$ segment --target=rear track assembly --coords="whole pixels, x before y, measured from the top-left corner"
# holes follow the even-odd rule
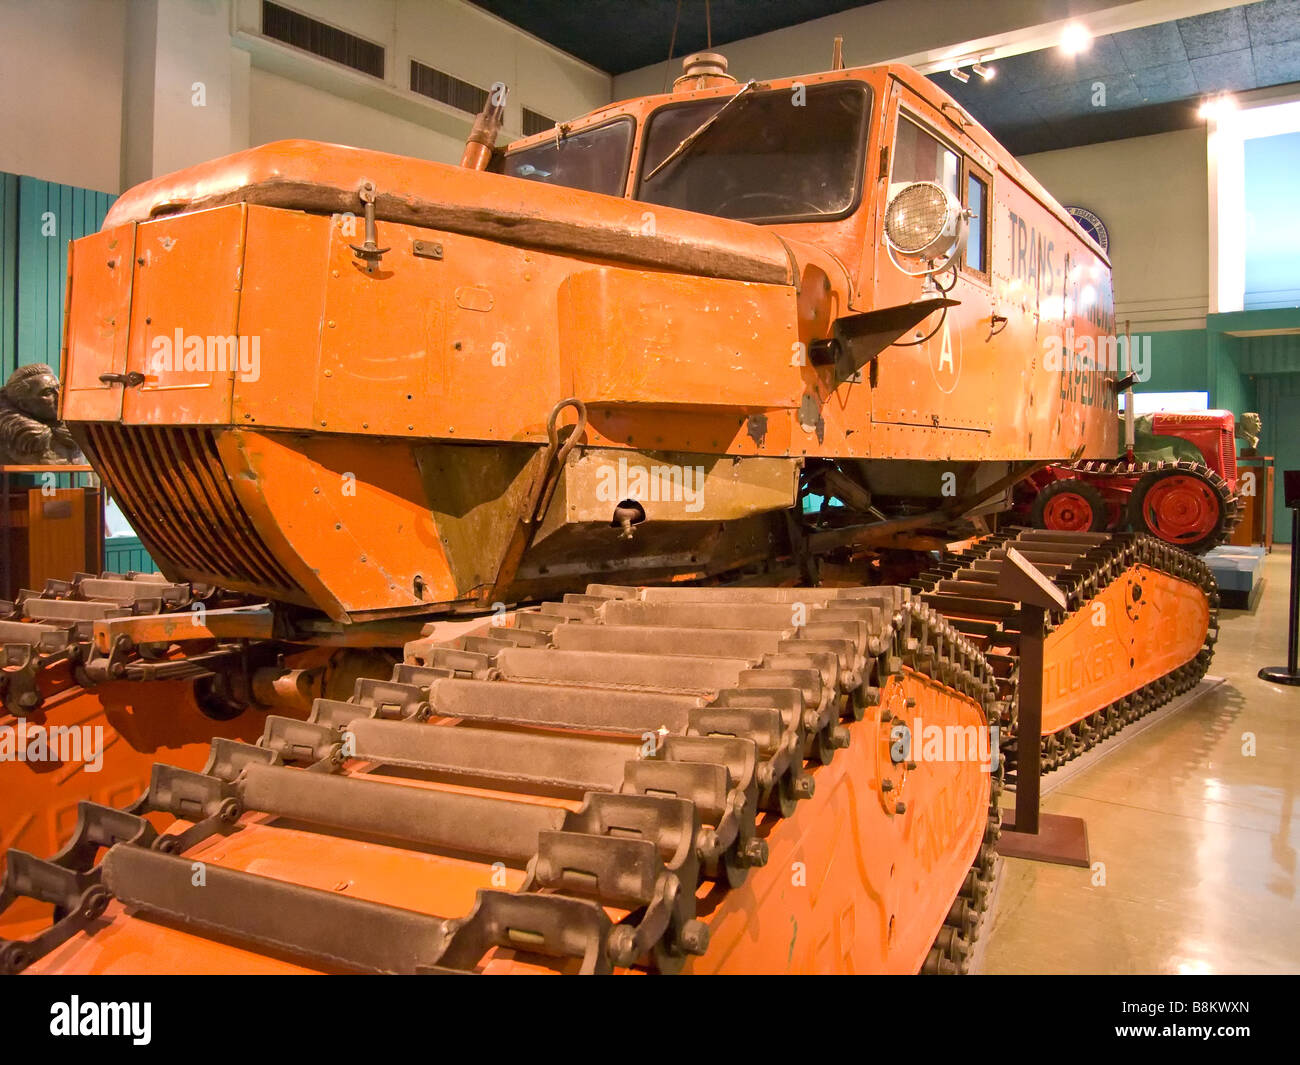
[[[1139,534],[1114,534],[1033,530],[985,537],[964,552],[946,555],[939,564],[912,584],[923,600],[936,608],[985,653],[998,678],[999,698],[1011,708],[1003,745],[1008,781],[1014,781],[1016,744],[1015,717],[1018,663],[1017,605],[997,593],[996,586],[1008,547],[1013,547],[1051,577],[1067,596],[1067,613],[1074,614],[1129,568],[1140,563],[1196,585],[1204,592],[1210,607],[1209,629],[1202,649],[1187,663],[1063,729],[1042,737],[1042,770],[1054,769],[1197,684],[1207,671],[1218,635],[1218,592],[1211,570],[1201,559],[1153,537]],[[1054,613],[1049,620],[1049,631],[1067,615]]]

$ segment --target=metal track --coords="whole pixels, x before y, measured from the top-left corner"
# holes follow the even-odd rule
[[[1006,547],[1013,547],[1038,565],[1067,596],[1067,614],[1053,614],[1049,621],[1049,632],[1134,565],[1142,564],[1196,585],[1207,595],[1211,621],[1204,645],[1188,663],[1062,730],[1042,737],[1041,767],[1044,772],[1057,768],[1197,684],[1208,668],[1218,636],[1218,590],[1211,569],[1199,558],[1145,533],[1111,534],[1033,530],[986,536],[963,552],[945,555],[938,565],[911,584],[924,600],[943,612],[953,625],[984,649],[998,676],[999,696],[1009,708],[1009,738],[1002,744],[1009,781],[1014,781],[1017,739],[1015,729],[1018,674],[1016,604],[996,594],[996,582]],[[993,654],[986,650],[996,644],[1008,649]]]
[[[1087,477],[1107,479],[1112,478],[1139,478],[1149,473],[1166,470],[1177,470],[1187,475],[1200,477],[1214,490],[1219,499],[1224,521],[1220,534],[1199,553],[1203,553],[1227,542],[1245,514],[1244,505],[1222,476],[1206,464],[1184,460],[1137,462],[1118,460],[1082,460],[1060,467]]]
[[[48,579],[42,592],[22,590],[14,602],[0,601],[0,692],[4,711],[22,718],[40,710],[46,693],[37,678],[52,675],[54,667],[66,662],[69,668],[65,682],[90,687],[92,680],[83,669],[93,656],[92,633],[94,622],[113,618],[187,610],[194,603],[212,597],[212,588],[173,583],[156,573],[131,572],[124,574],[107,572],[97,575],[78,572],[70,581]],[[181,676],[185,666],[172,670]]]
[[[788,818],[813,791],[812,765],[829,762],[850,737],[849,723],[867,716],[888,681],[910,669],[968,697],[995,723],[1002,709],[994,669],[972,641],[906,588],[629,588],[594,585],[585,593],[516,614],[516,623],[448,646],[417,640],[388,680],[360,680],[348,702],[317,699],[309,721],[271,715],[257,746],[218,738],[201,774],[156,764],[150,789],[128,813],[83,802],[74,841],[49,862],[11,850],[0,906],[21,895],[54,904],[58,921],[35,939],[0,943],[0,968],[21,971],[97,918],[113,896],[133,911],[217,940],[250,943],[331,972],[470,972],[495,950],[522,952],[560,971],[601,972],[632,968],[671,973],[707,949],[708,928],[695,914],[700,881],[712,880],[714,893],[739,885],[768,856],[758,830],[759,813]],[[192,891],[190,849],[214,835],[231,833],[245,815],[271,814],[311,828],[515,865],[527,871],[520,891],[482,890],[469,914],[433,916],[209,864],[206,891]],[[985,838],[921,970],[942,973],[964,971],[995,872],[999,780],[994,777]],[[369,777],[357,767],[378,765],[419,771],[435,785],[418,787]],[[176,835],[157,837],[142,816],[149,812],[169,813],[193,824]],[[582,796],[579,809],[538,801],[556,795]]]
[[[943,561],[909,589],[629,588],[602,585],[516,615],[515,623],[447,645],[417,640],[388,680],[361,679],[349,701],[317,699],[309,720],[270,716],[257,746],[217,739],[202,773],[157,764],[149,790],[128,812],[83,802],[72,842],[48,862],[11,850],[0,896],[0,911],[20,896],[54,904],[56,921],[33,939],[0,943],[0,970],[20,971],[96,920],[114,896],[131,911],[222,942],[249,943],[329,972],[472,972],[494,951],[519,953],[560,971],[677,970],[708,947],[708,926],[696,918],[695,900],[705,880],[715,898],[768,860],[759,817],[789,817],[814,788],[810,766],[829,762],[852,734],[847,726],[878,707],[885,684],[912,669],[972,698],[990,724],[1014,724],[1016,703],[1015,604],[995,596],[1000,553],[1011,544],[1053,575],[1073,613],[1138,562],[1197,584],[1211,601],[1210,635],[1194,660],[1060,733],[1044,738],[1044,768],[1053,768],[1196,682],[1206,669],[1216,635],[1217,592],[1205,563],[1152,537],[1035,532],[990,537]],[[191,849],[244,823],[269,814],[309,828],[511,864],[527,872],[519,891],[481,891],[468,914],[431,916],[233,869],[208,866],[208,892],[190,891]],[[995,875],[1002,774],[993,775],[984,839],[920,971],[964,972]],[[367,775],[379,766],[420,773],[435,786],[416,787]],[[143,817],[155,811],[191,824],[159,838]],[[577,809],[544,801],[582,797]],[[1002,749],[1014,766],[1015,738]]]

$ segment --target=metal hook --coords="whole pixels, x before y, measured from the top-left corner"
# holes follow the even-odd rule
[[[383,255],[391,249],[378,247],[375,214],[375,206],[376,190],[373,182],[365,181],[358,192],[364,208],[365,238],[363,245],[350,245],[356,257],[365,261],[367,273],[372,273],[381,260]]]

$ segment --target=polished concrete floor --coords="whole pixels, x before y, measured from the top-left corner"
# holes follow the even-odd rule
[[[1093,870],[1004,858],[991,922],[976,958],[976,970],[987,973],[1300,973],[1300,897],[1297,893],[1297,853],[1300,837],[1300,690],[1259,681],[1258,668],[1286,663],[1289,552],[1283,545],[1264,561],[1264,593],[1254,612],[1225,611],[1211,674],[1226,681],[1161,719],[1129,743],[1118,737],[1089,756],[1090,762],[1044,795],[1043,810],[1087,820]]]

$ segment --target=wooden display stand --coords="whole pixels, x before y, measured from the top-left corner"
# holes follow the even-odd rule
[[[1253,496],[1242,496],[1244,515],[1228,542],[1236,546],[1264,546],[1269,553],[1273,549],[1274,493],[1274,458],[1269,456],[1243,455],[1237,459],[1239,484],[1243,474],[1250,471],[1255,477],[1255,492]]]
[[[0,465],[0,599],[13,601],[22,589],[41,591],[47,578],[68,580],[77,572],[100,573],[104,548],[104,504],[101,486],[90,465]]]

